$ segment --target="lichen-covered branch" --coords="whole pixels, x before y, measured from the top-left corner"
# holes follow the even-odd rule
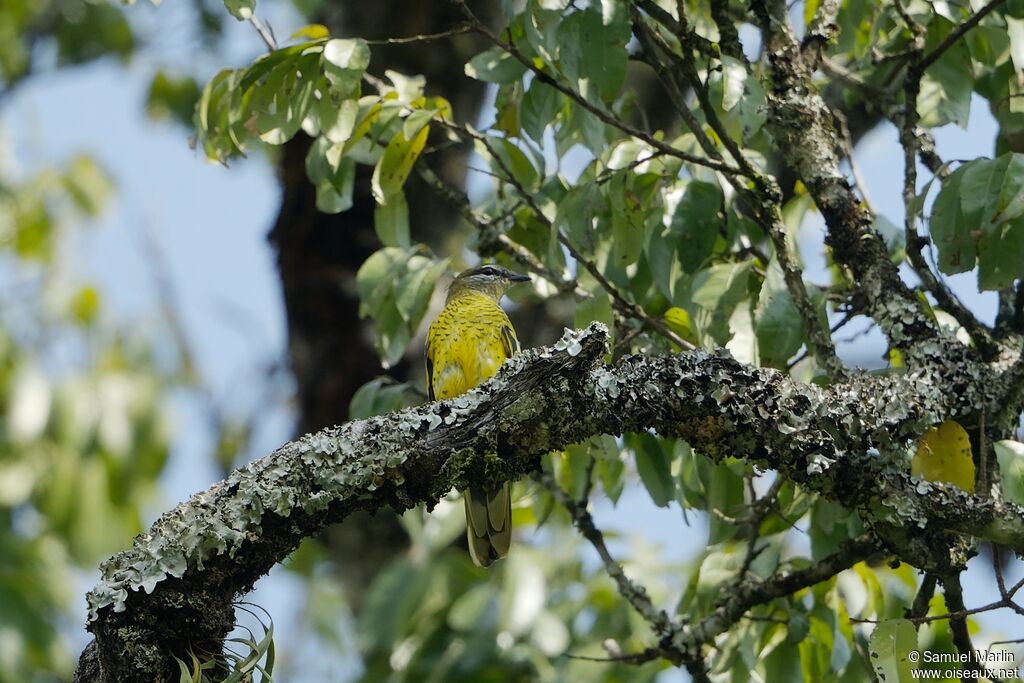
[[[1006,365],[973,365],[974,392],[943,384],[948,374],[921,372],[900,376],[861,376],[828,388],[799,383],[778,372],[745,365],[728,356],[695,351],[671,356],[630,356],[606,365],[607,330],[595,323],[584,331],[569,331],[553,346],[528,350],[508,361],[493,380],[463,396],[323,430],[285,445],[166,513],[127,550],[102,563],[102,580],[89,595],[90,629],[96,637],[85,658],[101,664],[105,674],[102,681],[140,680],[137,672],[165,672],[168,652],[192,646],[214,651],[233,623],[231,602],[307,537],[356,510],[405,509],[421,502],[431,505],[456,486],[514,478],[537,470],[541,454],[597,435],[654,429],[666,436],[683,438],[708,457],[737,456],[777,472],[807,488],[859,510],[883,537],[897,528],[914,537],[914,544],[893,536],[892,549],[915,565],[948,570],[955,565],[948,534],[965,534],[1024,550],[1024,509],[995,499],[982,499],[948,487],[911,478],[901,457],[909,443],[932,424],[1005,396],[1003,373],[1018,356],[1005,353]]]

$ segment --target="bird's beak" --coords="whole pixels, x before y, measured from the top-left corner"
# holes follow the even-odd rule
[[[511,274],[508,279],[512,282],[525,282],[530,281],[531,277],[527,275],[517,274]]]

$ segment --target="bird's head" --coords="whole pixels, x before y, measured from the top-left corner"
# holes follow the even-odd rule
[[[506,291],[513,285],[519,282],[529,281],[529,276],[517,274],[501,266],[492,264],[486,264],[465,270],[456,277],[449,286],[447,297],[449,301],[467,292],[479,292],[487,295],[499,301]]]

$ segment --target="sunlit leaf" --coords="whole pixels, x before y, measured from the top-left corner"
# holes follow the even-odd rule
[[[952,420],[948,420],[936,427],[932,427],[919,439],[916,451],[912,461],[912,474],[933,481],[953,484],[966,492],[973,492],[975,485],[975,468],[969,436],[960,424]]]
[[[913,671],[916,667],[910,662],[909,655],[918,651],[916,630],[912,622],[905,619],[892,619],[876,624],[869,639],[869,648],[873,670],[880,680],[889,683],[909,683],[914,680]]]

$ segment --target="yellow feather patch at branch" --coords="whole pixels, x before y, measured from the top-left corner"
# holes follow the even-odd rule
[[[919,439],[917,449],[912,461],[912,475],[920,476],[930,481],[950,483],[965,491],[973,493],[975,488],[975,469],[970,441],[967,433],[957,421],[947,420],[937,427],[932,427]]]

